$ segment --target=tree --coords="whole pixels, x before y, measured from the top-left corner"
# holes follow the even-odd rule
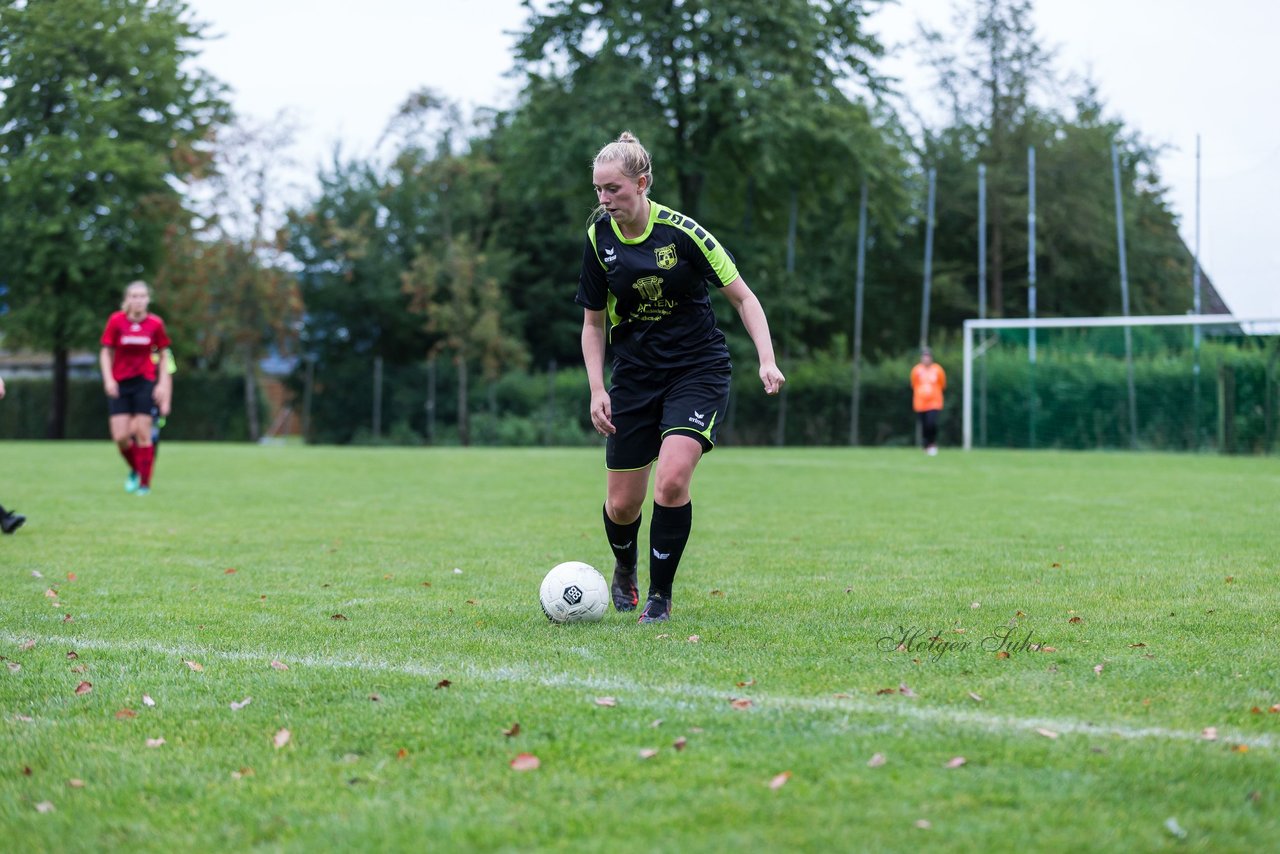
[[[76,347],[94,347],[105,316],[128,281],[153,272],[162,251],[166,226],[188,216],[181,206],[180,183],[201,173],[209,163],[208,135],[229,113],[216,82],[188,64],[203,33],[181,0],[59,0],[55,2],[0,0],[0,278],[10,289],[12,310],[9,331],[15,343],[48,348],[54,355],[55,383],[47,435],[59,439],[65,432],[69,351]]]
[[[956,12],[957,35],[924,30],[930,61],[937,72],[948,118],[940,127],[924,129],[921,159],[938,170],[938,219],[934,288],[934,325],[950,329],[977,313],[975,260],[977,241],[977,165],[987,166],[989,314],[1027,314],[1026,291],[1007,286],[1028,279],[1028,148],[1036,150],[1036,229],[1037,313],[1041,315],[1088,316],[1120,313],[1110,145],[1116,142],[1121,152],[1130,277],[1134,282],[1134,313],[1181,313],[1188,307],[1177,295],[1189,275],[1189,261],[1154,165],[1158,153],[1118,118],[1107,118],[1095,85],[1087,81],[1067,97],[1070,86],[1055,75],[1052,53],[1039,46],[1031,20],[1032,0],[974,0]]]
[[[531,16],[529,28],[518,45],[518,66],[536,78],[563,76],[578,84],[590,79],[593,93],[612,95],[606,103],[624,104],[631,115],[650,103],[660,111],[654,126],[665,128],[682,211],[698,218],[708,173],[741,122],[762,122],[764,136],[777,139],[777,129],[812,127],[804,115],[814,96],[826,99],[838,94],[837,83],[852,81],[878,91],[884,84],[872,73],[870,63],[884,52],[877,40],[861,28],[869,3],[864,0],[840,0],[818,4],[802,0],[689,0],[677,4],[664,0],[625,0],[588,4],[554,0],[544,14]],[[616,122],[617,111],[609,111],[608,121]]]
[[[293,139],[292,127],[283,115],[262,124],[243,119],[225,128],[216,141],[214,165],[204,180],[192,188],[202,215],[191,228],[171,228],[166,259],[156,279],[170,291],[169,305],[175,309],[175,326],[186,333],[200,362],[205,365],[236,364],[243,373],[246,420],[251,441],[261,437],[257,368],[269,346],[286,355],[294,354],[303,308],[298,280],[285,253],[284,237],[274,225],[281,214],[275,210],[276,201],[285,195],[280,170],[287,162],[287,150]]]

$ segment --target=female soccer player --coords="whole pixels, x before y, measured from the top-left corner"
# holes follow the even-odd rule
[[[650,586],[639,623],[664,621],[669,618],[674,577],[691,529],[690,482],[701,456],[712,449],[727,407],[731,376],[730,356],[723,333],[717,328],[707,283],[719,289],[735,308],[756,348],[765,393],[777,394],[786,380],[777,367],[765,313],[725,248],[700,224],[648,198],[653,182],[651,156],[633,135],[626,132],[598,152],[593,163],[593,181],[598,203],[590,221],[576,302],[585,309],[581,343],[591,394],[590,415],[594,428],[606,437],[607,496],[604,507],[604,529],[616,560],[611,593],[616,610],[631,611],[637,606],[637,536],[651,468],[656,461],[652,517],[649,530]],[[607,391],[604,382],[606,339],[613,345],[612,385]]]
[[[100,366],[108,402],[111,435],[132,471],[125,483],[126,491],[142,495],[149,494],[154,455],[152,444],[152,410],[158,375],[157,366],[168,361],[170,341],[161,318],[147,312],[151,292],[145,282],[135,281],[126,286],[121,310],[113,313],[108,320],[101,339]]]

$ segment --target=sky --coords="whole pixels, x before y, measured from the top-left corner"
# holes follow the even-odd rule
[[[1280,41],[1280,2],[1260,0],[1036,0],[1035,25],[1042,46],[1056,51],[1056,72],[1089,76],[1097,85],[1108,116],[1118,116],[1150,144],[1163,148],[1158,167],[1188,248],[1199,246],[1201,265],[1237,317],[1280,317],[1280,73],[1274,52]],[[230,99],[237,112],[260,122],[286,117],[296,128],[294,192],[305,194],[319,166],[330,162],[336,145],[348,156],[372,155],[389,119],[409,93],[428,86],[467,108],[510,105],[519,85],[508,76],[515,35],[527,18],[519,0],[204,0],[188,0],[194,16],[210,26],[198,63],[231,87]],[[955,0],[901,0],[874,13],[868,25],[894,53],[880,69],[899,78],[901,91],[921,110],[933,103],[932,74],[910,45],[920,22],[949,33]],[[1200,149],[1197,207],[1197,137]]]

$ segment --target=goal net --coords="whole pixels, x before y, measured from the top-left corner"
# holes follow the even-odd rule
[[[1230,315],[968,320],[964,324],[963,447],[1094,449],[1201,450],[1234,453],[1273,453],[1280,449],[1280,318],[1238,318]]]

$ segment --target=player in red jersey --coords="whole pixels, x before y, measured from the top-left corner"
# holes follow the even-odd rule
[[[152,409],[157,389],[158,365],[168,362],[170,341],[162,319],[148,312],[151,291],[145,282],[135,280],[126,287],[121,310],[113,313],[108,320],[101,339],[100,364],[108,406],[111,437],[132,470],[124,489],[139,495],[149,495],[154,456],[152,441]]]

